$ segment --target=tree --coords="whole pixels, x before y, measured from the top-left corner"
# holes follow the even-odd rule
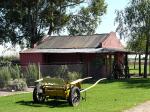
[[[105,4],[104,0],[93,0],[89,3],[88,7],[84,8],[86,7],[81,8],[81,9],[78,13],[77,15],[72,15],[67,27],[68,31],[69,31],[69,35],[90,35],[95,33],[95,29],[97,28],[98,24],[100,24],[101,20],[101,16],[105,14],[106,12],[107,5]]]
[[[29,47],[33,47],[34,44],[41,39],[46,32],[46,30],[50,36],[53,33],[60,32],[64,26],[65,26],[68,21],[70,17],[70,14],[67,14],[66,11],[68,7],[75,6],[83,2],[83,0],[1,0],[0,5],[0,27],[1,41],[6,42],[12,42],[12,44],[16,44],[17,43],[22,44],[26,44],[28,48]]]
[[[145,48],[145,54],[144,71],[144,78],[148,77],[147,76],[147,61],[149,48],[150,36],[149,38],[150,32],[150,1],[148,0],[131,0],[129,4],[124,10],[120,11],[117,12],[118,17],[117,15],[116,22],[120,23],[119,24],[117,30],[120,34],[122,36],[129,37],[130,45],[130,46],[136,43],[137,44],[139,44],[140,41],[145,40],[145,47],[143,43],[143,47]],[[138,46],[135,47],[135,48],[136,49]],[[141,52],[140,48],[139,46],[139,49]]]
[[[0,34],[1,36],[0,43],[5,42],[10,42],[15,45],[17,42],[21,45],[26,45],[26,47],[33,47],[33,45],[39,41],[45,34],[51,35],[55,33],[59,34],[66,26],[72,15],[70,12],[66,11],[71,8],[79,8],[79,4],[81,8],[81,9],[86,6],[82,4],[86,4],[87,0],[1,0],[0,5]],[[89,3],[91,7],[91,11],[90,11],[94,18],[95,15],[95,21],[99,20],[96,17],[100,16],[102,11],[99,9],[103,8],[103,2],[99,2],[105,0],[94,0],[89,0]]]
[[[146,47],[145,44],[146,42],[146,38],[144,37],[136,37],[136,36],[135,34],[134,38],[130,38],[127,43],[127,49],[133,51],[134,51],[138,53],[143,53],[144,52]]]

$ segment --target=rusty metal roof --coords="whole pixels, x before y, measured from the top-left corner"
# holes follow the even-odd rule
[[[36,47],[38,49],[65,49],[72,48],[76,49],[81,48],[79,49],[84,48],[96,48],[101,47],[101,43],[109,36],[109,33],[105,33],[107,34],[99,34],[84,36],[60,36],[56,37],[58,36],[54,36],[50,37],[49,35],[48,39],[45,39],[47,40],[43,42]]]

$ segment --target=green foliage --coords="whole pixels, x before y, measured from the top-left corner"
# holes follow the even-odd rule
[[[92,0],[88,6],[88,7],[84,8],[86,7],[81,8],[81,9],[78,13],[77,15],[72,15],[70,21],[69,20],[67,28],[69,32],[69,35],[90,35],[95,33],[95,28],[96,30],[97,26],[101,21],[101,16],[105,14],[106,12],[107,5],[105,4],[104,0]]]
[[[81,78],[81,74],[77,72],[68,72],[68,77],[69,81],[73,81],[78,79]]]
[[[89,35],[94,34],[95,30],[97,26],[97,20],[96,22],[95,18],[91,17],[90,13],[86,13],[85,10],[87,9],[82,9],[81,12],[80,11],[78,15],[73,15],[71,19],[68,24],[67,28],[69,32],[69,35]]]
[[[9,81],[9,82],[8,86],[9,90],[13,91],[11,90],[18,91],[23,91],[27,89],[27,85],[26,82],[22,79],[14,79],[16,80]]]
[[[56,70],[56,75],[61,78],[65,78],[65,76],[68,72],[68,70],[69,70],[67,65],[61,65],[60,67],[59,65],[57,72]]]
[[[1,55],[0,60],[8,61],[17,60],[18,58],[19,57],[12,56],[8,56],[2,57]]]
[[[1,55],[0,60],[0,66],[7,66],[12,64],[12,61],[17,60],[18,60],[18,58],[14,56],[8,56],[2,57]]]
[[[29,64],[31,65],[28,65],[24,74],[26,79],[27,84],[29,85],[33,85],[34,84],[34,80],[35,82],[39,77],[38,78],[39,74],[38,66],[34,64]]]
[[[0,11],[1,15],[0,19],[1,21],[0,27],[0,31],[1,37],[3,42],[12,42],[12,44],[18,43],[22,45],[27,44],[27,47],[33,47],[33,44],[40,40],[45,33],[45,30],[47,30],[49,35],[50,35],[54,32],[59,32],[66,24],[69,19],[70,15],[67,12],[68,7],[74,6],[83,2],[82,0],[71,0],[73,1],[67,0],[56,1],[44,0],[31,0],[33,1],[28,0],[24,1],[25,0],[20,0],[16,1],[12,0],[2,0],[0,4]]]
[[[117,30],[121,36],[128,38],[128,48],[134,51],[142,52],[145,51],[146,47],[147,36],[148,38],[149,36],[149,32],[150,32],[149,28],[150,22],[150,15],[149,11],[150,7],[150,1],[148,0],[131,0],[129,4],[125,9],[121,11],[117,11],[116,23],[117,22],[119,24]]]
[[[147,75],[147,64],[148,54],[150,46],[149,41],[150,43],[150,36],[149,38],[150,30],[150,11],[150,1],[148,0],[131,0],[129,4],[124,10],[120,11],[117,12],[118,17],[117,15],[116,22],[120,23],[119,24],[117,30],[118,32],[119,30],[120,35],[126,37],[130,37],[129,40],[128,48],[129,48],[135,51],[140,52],[145,51],[145,55],[144,70],[144,76],[146,79]]]
[[[15,90],[23,90],[23,89],[26,85],[26,84],[23,79],[24,77],[28,85],[33,85],[35,80],[39,79],[38,78],[39,73],[38,68],[37,66],[33,64],[34,65],[29,65],[26,69],[26,73],[25,71],[23,75],[23,72],[22,74],[21,67],[17,65],[11,66],[6,66],[0,67],[0,88],[3,88],[8,86],[9,83],[9,87],[15,88]]]
[[[0,88],[3,88],[7,86],[8,85],[8,81],[11,79],[11,75],[8,67],[0,67]]]
[[[146,48],[145,44],[146,42],[146,38],[144,37],[138,37],[134,39],[132,37],[127,43],[127,49],[132,50],[130,51],[140,52],[144,52]]]
[[[85,6],[84,4],[88,4],[86,0],[31,0],[1,0],[0,5],[0,11],[1,15],[0,20],[0,32],[1,38],[0,43],[8,42],[12,42],[12,44],[14,44],[18,43],[23,47],[33,47],[34,44],[40,41],[43,36],[44,34],[45,36],[45,32],[49,32],[47,34],[52,35],[50,34],[55,33],[59,34],[66,26],[71,17],[73,11],[72,10],[77,9],[84,9]],[[104,0],[90,0],[88,7],[90,8],[85,8],[90,10],[90,12],[84,16],[85,13],[78,13],[83,16],[84,20],[84,23],[87,19],[89,21],[84,25],[87,25],[83,27],[87,27],[89,24],[92,28],[88,27],[89,30],[93,32],[97,25],[96,21],[97,22],[101,20],[98,18],[104,14],[106,10],[106,6],[104,2]],[[80,21],[77,22],[81,22],[81,19]],[[89,18],[92,17],[91,19]]]
[[[68,71],[68,66],[66,65],[50,65],[48,69],[49,69],[48,74],[42,74],[45,76],[56,77],[60,78],[64,78],[65,77],[65,73],[66,75]]]
[[[17,79],[21,78],[21,73],[22,75],[21,71],[21,67],[17,65],[13,65],[15,66],[12,66],[9,68],[12,80],[13,79]]]

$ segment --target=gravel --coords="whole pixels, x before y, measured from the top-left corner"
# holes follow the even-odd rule
[[[2,91],[1,89],[0,93],[0,96],[7,96],[16,94],[29,93],[33,91],[33,88],[27,88],[27,90],[25,91],[11,91],[13,92],[7,91]]]
[[[128,110],[122,111],[125,112],[150,112],[150,101],[146,101],[146,102],[138,105]]]

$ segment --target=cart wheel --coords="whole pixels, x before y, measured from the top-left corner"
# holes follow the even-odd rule
[[[77,106],[79,104],[80,100],[80,91],[78,87],[75,87],[71,88],[69,96],[68,101],[71,106]]]
[[[45,101],[45,96],[44,98],[42,91],[40,94],[37,90],[37,87],[35,87],[33,93],[33,101],[36,103],[41,103]]]

